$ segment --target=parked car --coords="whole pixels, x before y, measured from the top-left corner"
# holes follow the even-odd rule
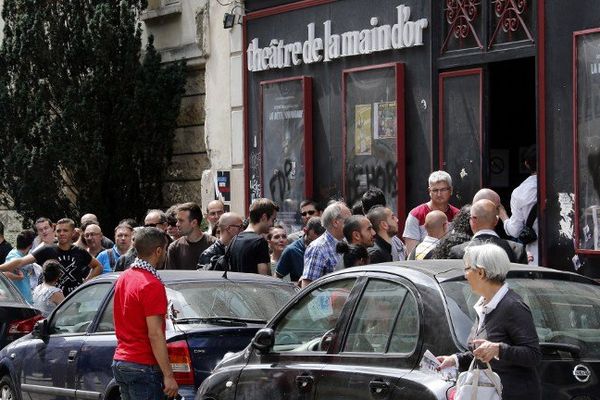
[[[464,276],[464,266],[461,260],[432,260],[371,265],[341,270],[316,281],[297,295],[262,329],[257,332],[250,345],[243,351],[224,359],[203,383],[197,393],[196,400],[221,399],[452,399],[454,394],[454,380],[420,368],[420,362],[427,349],[435,355],[446,355],[467,349],[467,338],[476,314],[472,307],[477,300]],[[508,283],[531,306],[543,353],[539,370],[543,385],[543,398],[555,400],[579,398],[597,398],[600,388],[600,284],[575,274],[545,268],[514,265],[508,276]]]
[[[0,272],[0,349],[9,343],[31,332],[36,322],[42,318],[40,312],[29,305],[21,294],[7,278]]]
[[[53,399],[74,398],[119,400],[120,394],[112,374],[111,365],[116,343],[113,320],[113,291],[119,273],[111,273],[96,278],[77,289],[44,320],[37,323],[32,333],[12,343],[0,351],[0,394],[2,399]],[[180,388],[180,395],[186,399],[192,399],[198,386],[227,351],[238,351],[246,347],[254,335],[296,292],[293,286],[278,279],[254,274],[228,273],[225,278],[222,271],[161,271],[160,275],[165,283],[169,305],[170,320],[167,324],[167,345],[172,368]]]

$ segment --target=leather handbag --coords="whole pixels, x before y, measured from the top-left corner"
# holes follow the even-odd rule
[[[455,400],[501,400],[502,396],[502,386],[500,378],[496,373],[492,371],[490,364],[486,363],[487,369],[481,369],[475,368],[475,359],[474,357],[468,370],[461,373],[458,377],[456,385]]]

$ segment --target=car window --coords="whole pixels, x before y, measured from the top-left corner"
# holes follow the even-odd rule
[[[71,333],[80,333],[85,332],[92,321],[106,295],[113,285],[109,283],[100,283],[88,286],[80,290],[71,297],[66,300],[57,308],[50,324],[50,332],[54,334]]]
[[[322,350],[319,347],[320,341],[324,334],[334,328],[355,282],[353,278],[326,283],[310,291],[282,317],[274,328],[275,334],[275,343],[273,350],[277,352],[290,351],[296,352]]]
[[[416,344],[417,332],[416,304],[411,294],[403,285],[394,282],[379,280],[370,280],[365,288],[353,317],[343,351],[348,352],[363,352],[384,353],[391,338],[390,351],[404,353],[412,352]],[[400,309],[402,310],[396,323],[396,318]]]
[[[114,321],[113,317],[114,313],[114,294],[113,294],[100,319],[96,332],[114,332]]]
[[[265,324],[281,307],[287,303],[296,292],[291,285],[272,284],[251,282],[221,281],[199,281],[172,284],[168,284],[166,290],[170,305],[170,312],[173,319],[183,321],[188,323],[200,318],[216,318],[220,317],[238,319],[263,321]]]
[[[540,342],[561,343],[574,344],[580,347],[582,357],[600,357],[600,286],[578,282],[544,279],[524,279],[514,278],[508,280],[508,285],[520,295],[531,310],[534,322]],[[466,281],[443,282],[442,288],[447,297],[448,306],[454,331],[459,341],[466,347],[469,333],[475,317],[475,312],[472,307],[479,297],[473,294]]]
[[[23,303],[22,299],[17,292],[17,290],[10,281],[6,278],[0,273],[0,288],[0,301],[10,302]]]

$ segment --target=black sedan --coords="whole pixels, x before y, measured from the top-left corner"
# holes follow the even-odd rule
[[[14,340],[27,334],[32,331],[35,322],[42,318],[40,312],[27,303],[20,293],[4,275],[0,272],[0,349]]]
[[[113,294],[118,272],[100,276],[79,287],[50,314],[47,320],[39,321],[31,334],[12,343],[0,351],[0,399],[99,399],[118,400],[121,395],[112,375],[111,364],[116,344],[113,320]],[[296,292],[293,286],[278,279],[254,274],[230,273],[224,278],[223,272],[207,271],[161,271],[169,302],[169,316],[166,335],[170,362],[182,397],[192,399],[198,386],[227,351],[238,351],[246,347],[254,335]]]
[[[464,277],[462,260],[433,260],[372,265],[341,270],[316,281],[300,293],[262,329],[256,334],[251,344],[242,352],[224,358],[200,388],[195,399],[452,399],[454,394],[453,380],[419,366],[426,349],[435,355],[445,355],[467,350],[467,337],[475,317],[474,303],[478,300]],[[507,282],[531,307],[543,353],[543,360],[539,367],[544,399],[597,399],[600,392],[600,284],[578,275],[539,267],[518,266],[514,264],[508,276]]]

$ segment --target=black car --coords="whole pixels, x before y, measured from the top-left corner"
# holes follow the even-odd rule
[[[0,349],[16,339],[25,335],[32,331],[35,323],[42,318],[40,312],[27,303],[21,294],[11,282],[0,272]]]
[[[116,345],[113,318],[113,302],[114,286],[119,274],[111,273],[102,275],[84,284],[71,294],[45,320],[37,322],[32,333],[12,343],[0,351],[0,399],[98,399],[119,400],[119,390],[112,373],[111,365]],[[169,358],[182,397],[188,400],[192,399],[198,386],[227,351],[238,351],[246,347],[254,335],[297,292],[292,285],[275,278],[245,273],[227,273],[212,271],[161,271],[160,275],[165,283],[169,305],[166,335]]]
[[[454,394],[454,380],[419,366],[426,349],[435,355],[445,355],[467,350],[467,338],[476,314],[472,307],[479,297],[473,293],[464,276],[462,260],[433,260],[372,265],[341,270],[314,282],[295,297],[257,334],[245,350],[222,360],[212,374],[200,387],[195,399],[452,399]],[[506,281],[530,305],[541,344],[544,359],[539,366],[544,399],[597,399],[600,395],[600,285],[582,276],[539,267],[513,265]]]

